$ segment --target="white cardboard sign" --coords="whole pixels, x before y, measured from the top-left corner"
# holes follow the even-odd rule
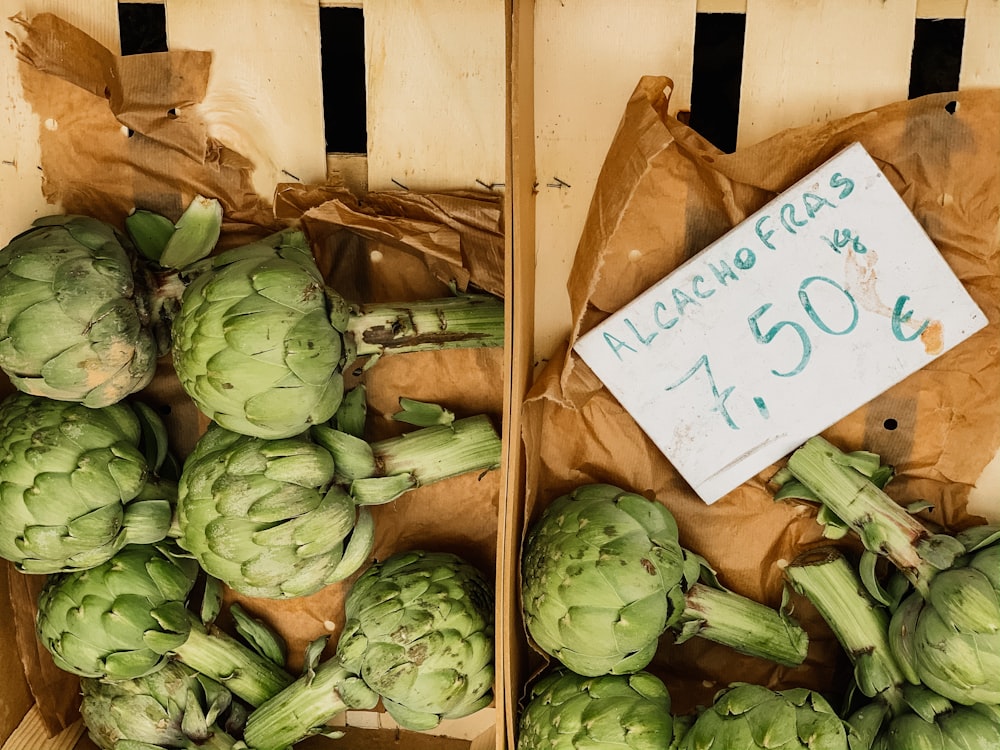
[[[578,340],[574,348],[705,502],[714,501],[986,325],[986,319],[904,203],[860,144],[849,146]]]

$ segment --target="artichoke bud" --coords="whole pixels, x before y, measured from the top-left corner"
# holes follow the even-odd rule
[[[929,599],[931,604],[946,622],[950,622],[959,632],[985,632],[996,633],[1000,627],[1000,604],[997,599],[997,593],[987,578],[979,571],[968,567],[945,570],[935,576],[930,586]]]

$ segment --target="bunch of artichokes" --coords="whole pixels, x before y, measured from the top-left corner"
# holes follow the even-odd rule
[[[813,437],[791,455],[787,463],[788,473],[798,482],[783,491],[782,496],[802,497],[820,502],[836,524],[854,531],[871,556],[885,557],[911,586],[910,593],[886,595],[869,574],[866,581],[875,597],[891,608],[890,646],[909,683],[922,683],[953,702],[1000,704],[1000,528],[987,525],[975,526],[955,534],[933,531],[889,496],[872,478],[880,462],[871,454],[846,454],[821,437]]]
[[[968,693],[957,702],[937,693],[931,685],[910,678],[890,643],[890,609],[870,595],[859,573],[840,551],[834,548],[817,548],[800,555],[786,569],[786,575],[792,586],[814,604],[843,647],[854,668],[854,676],[844,709],[852,728],[852,748],[859,750],[984,750],[1000,746],[1000,706],[978,702]]]
[[[268,438],[290,437],[331,419],[344,395],[342,370],[358,356],[449,348],[502,346],[504,325],[502,301],[488,294],[467,294],[436,300],[352,307],[324,282],[303,231],[291,229],[209,257],[220,235],[222,211],[218,200],[196,197],[176,224],[148,211],[135,212],[126,222],[130,237],[91,217],[58,215],[42,218],[0,251],[0,364],[18,390],[95,407],[112,404],[150,384],[158,356],[172,348],[174,367],[185,391],[208,417],[233,432]]]

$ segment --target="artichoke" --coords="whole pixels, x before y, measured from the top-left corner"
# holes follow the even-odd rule
[[[674,729],[670,697],[666,687],[657,677],[645,671],[629,675],[610,675],[587,678],[564,669],[559,669],[542,678],[532,689],[530,700],[520,716],[517,750],[579,750],[583,748],[627,748],[631,750],[667,750],[672,741]]]
[[[696,635],[784,664],[797,665],[804,659],[808,642],[805,632],[785,614],[719,587],[703,559],[680,546],[676,522],[665,505],[608,484],[584,485],[550,503],[526,536],[522,560],[521,598],[526,628],[537,646],[580,675],[591,676],[636,672],[650,663],[665,629],[675,629],[678,643]]]
[[[157,359],[169,346],[169,323],[161,322],[160,309],[179,296],[182,288],[176,274],[162,275],[156,267],[140,258],[128,238],[114,227],[95,218],[77,215],[55,215],[38,219],[0,251],[0,364],[17,390],[54,399],[78,402],[94,408],[113,404],[147,386],[155,372]],[[172,249],[165,256],[180,265],[210,252],[219,234],[222,210],[217,201],[198,196],[178,222],[179,232],[169,225],[162,242]]]
[[[491,703],[494,672],[494,591],[477,569],[451,553],[412,551],[397,554],[368,568],[353,585],[346,599],[346,624],[333,657],[255,710],[248,719],[244,737],[253,750],[280,750],[321,729],[321,725],[352,705],[373,706],[380,696],[388,713],[404,728],[419,730],[433,729],[442,719],[463,717]]]
[[[388,713],[402,726],[411,729],[432,729],[443,719],[464,717],[491,703],[494,668],[494,590],[477,569],[455,555],[442,552],[413,551],[397,554],[368,568],[350,590],[345,604],[346,624],[336,651],[343,665],[361,675],[367,684],[378,692]]]
[[[954,702],[964,704],[1000,702],[1000,528],[981,525],[956,534],[935,533],[887,494],[870,476],[879,463],[875,454],[846,454],[822,438],[814,436],[788,458],[788,472],[799,485],[782,486],[782,497],[803,497],[820,502],[828,516],[857,534],[871,556],[885,556],[914,589],[894,610],[890,625],[891,647],[909,682],[921,682]],[[886,604],[895,604],[878,591],[873,580],[868,583],[874,595]]]
[[[679,750],[709,750],[714,747],[729,750],[755,750],[767,748],[786,750],[847,750],[851,747],[850,740],[851,730],[822,695],[814,691],[802,688],[775,691],[759,685],[736,683],[716,695],[711,706],[699,713],[679,744]]]
[[[785,573],[792,586],[814,604],[842,646],[854,669],[854,677],[848,696],[848,705],[862,703],[851,711],[848,720],[852,727],[853,747],[866,750],[984,750],[1000,746],[1000,712],[996,705],[980,704],[962,705],[936,693],[926,685],[911,682],[890,644],[888,608],[870,595],[860,575],[838,549],[821,547],[801,554],[786,568]]]
[[[140,405],[114,404],[97,408],[15,392],[0,404],[0,554],[26,573],[50,573],[85,569],[103,563],[128,543],[154,543],[164,538],[170,528],[176,489],[173,483],[155,476],[166,457],[165,429],[154,412]]]
[[[338,410],[339,423],[318,425],[296,437],[272,440],[242,435],[212,423],[187,460],[180,478],[177,516],[180,545],[194,555],[207,572],[245,595],[267,598],[286,598],[311,594],[356,572],[367,559],[374,540],[374,526],[369,506],[389,501],[408,490],[470,471],[493,469],[500,461],[501,442],[489,419],[483,415],[456,420],[438,406],[410,402],[412,410],[444,422],[371,444],[342,429],[345,408]],[[364,410],[364,390],[353,390],[349,403]],[[353,422],[363,425],[363,413]]]
[[[973,546],[970,553],[956,560],[954,565],[930,578],[926,595],[913,591],[894,610],[890,625],[890,645],[911,681],[920,682],[956,703],[969,705],[979,703],[1000,705],[1000,546],[998,533],[991,543],[980,549]],[[961,541],[968,536],[960,533],[955,537]]]
[[[80,712],[91,739],[102,750],[119,750],[134,749],[155,750],[162,748],[181,748],[185,750],[235,750],[241,746],[233,736],[232,732],[241,732],[248,712],[224,687],[178,662],[169,662],[161,669],[149,675],[115,682],[90,678],[81,679],[82,697]]]
[[[287,230],[207,259],[185,291],[172,327],[174,367],[186,392],[208,417],[230,431],[271,439],[296,436],[315,424],[327,422],[335,413],[343,397],[343,369],[359,355],[454,347],[499,346],[503,339],[503,303],[488,295],[472,295],[393,306],[374,306],[352,310],[341,296],[326,286],[302,231]]]
[[[179,555],[166,545],[128,545],[107,561],[92,569],[51,576],[39,594],[36,633],[58,667],[83,677],[122,680],[150,675],[174,658],[224,685],[235,695],[251,705],[258,705],[293,681],[289,675],[271,661],[222,632],[195,619],[185,606],[200,571],[195,561]]]
[[[860,731],[874,732],[876,736],[863,735],[864,739],[859,746],[862,750],[994,750],[1000,746],[1000,708],[994,705],[957,705],[947,699],[928,690],[920,691],[908,685],[904,690],[904,694],[919,693],[911,699],[913,707],[894,717],[883,704],[872,704],[857,711],[849,719]]]

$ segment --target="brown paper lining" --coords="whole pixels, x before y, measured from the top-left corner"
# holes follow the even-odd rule
[[[251,191],[252,163],[209,136],[193,105],[204,98],[211,53],[185,51],[118,57],[60,18],[44,13],[21,22],[23,35],[18,44],[25,97],[39,116],[44,194],[61,212],[93,215],[121,228],[125,216],[135,208],[148,208],[176,218],[195,194],[217,197],[224,206],[226,221],[220,247],[228,247],[289,225],[300,225],[310,238],[327,282],[352,302],[387,301],[443,296],[473,288],[503,295],[504,247],[501,195],[492,192],[351,194],[340,185],[280,185],[272,201]],[[489,579],[496,574],[500,476],[497,471],[467,475],[410,492],[395,503],[374,508],[377,535],[372,560],[413,547],[454,551],[479,567]],[[461,416],[489,413],[499,430],[503,398],[503,352],[500,348],[387,356],[365,373],[347,373],[350,384],[364,380],[369,396],[369,439],[379,439],[409,429],[391,420],[401,396],[440,403]],[[29,684],[47,727],[54,734],[77,718],[78,679],[57,669],[34,635],[35,600],[43,579],[10,572],[9,585],[19,648]],[[275,627],[287,639],[291,669],[301,667],[304,646],[318,635],[332,635],[328,655],[343,624],[342,605],[350,580],[308,597],[281,601],[260,600],[226,594]],[[161,359],[154,382],[137,397],[156,407],[166,422],[173,450],[180,459],[188,454],[207,423],[180,388],[168,356]]]
[[[589,369],[570,350],[576,339],[842,148],[859,140],[880,166],[990,321],[987,328],[823,432],[845,449],[864,448],[878,452],[899,471],[888,491],[897,498],[930,500],[936,509],[924,518],[954,529],[979,521],[966,512],[967,495],[1000,443],[1000,91],[991,90],[935,95],[780,134],[753,147],[724,155],[666,112],[670,80],[646,76],[634,90],[600,175],[569,281],[574,330],[563,353],[555,357],[531,389],[523,409],[527,476],[526,519],[529,525],[550,500],[584,482],[610,482],[662,501],[676,515],[683,545],[706,557],[727,587],[776,607],[784,589],[780,564],[823,540],[810,507],[774,502],[766,482],[777,467],[771,467],[709,507],[703,503]],[[778,687],[802,685],[828,691],[844,685],[850,669],[825,624],[802,597],[794,597],[794,613],[813,637],[806,664],[794,669],[773,666],[698,639],[676,646],[666,634],[650,669],[666,681],[679,713],[710,701],[715,691],[736,679]],[[897,421],[895,430],[884,427],[888,418]],[[839,543],[853,553],[853,541]]]

